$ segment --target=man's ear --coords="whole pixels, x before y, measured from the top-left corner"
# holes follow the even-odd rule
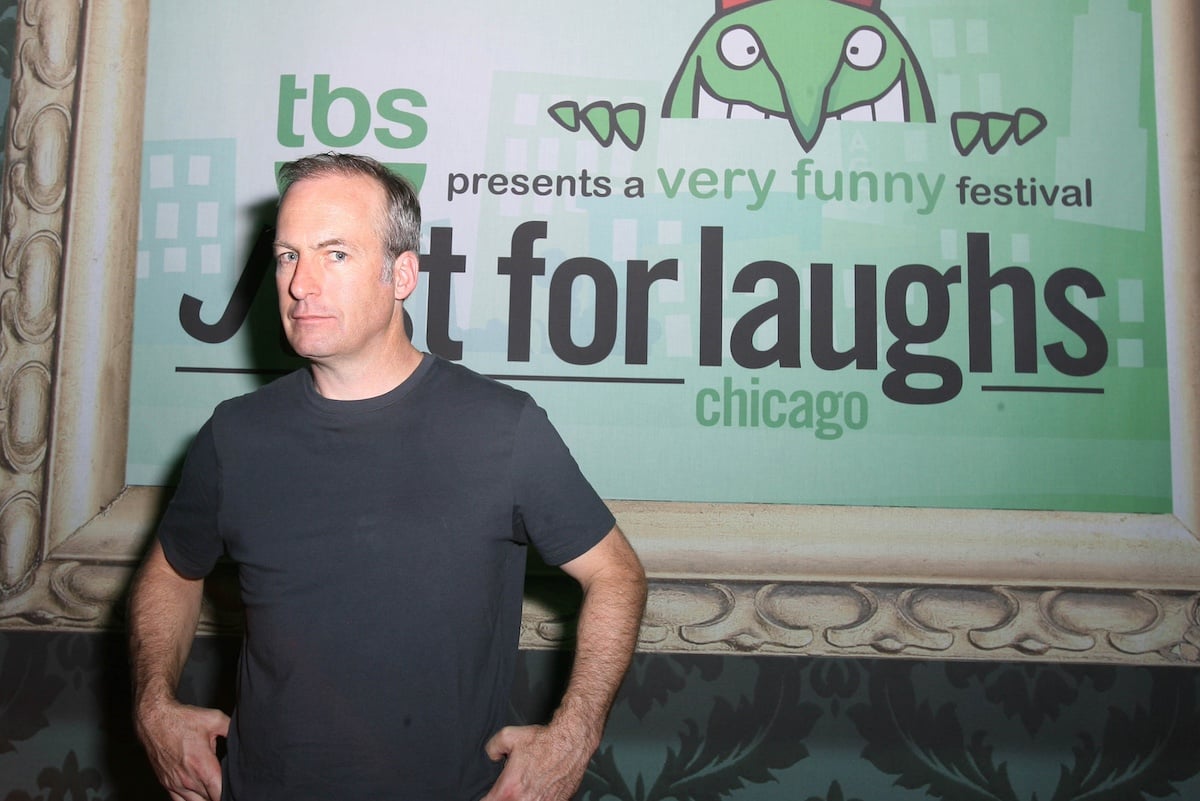
[[[395,300],[402,301],[407,299],[417,287],[419,272],[419,256],[413,251],[405,251],[396,258],[393,264],[392,279]]]

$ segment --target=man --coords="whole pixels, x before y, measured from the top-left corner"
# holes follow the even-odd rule
[[[310,366],[217,408],[189,450],[179,486],[134,585],[130,608],[136,726],[158,777],[176,801],[302,799],[504,800],[568,798],[579,785],[632,652],[645,599],[645,578],[638,559],[539,408],[524,394],[415,349],[405,333],[402,303],[417,287],[420,210],[411,188],[370,158],[326,153],[285,165],[275,247],[280,314],[288,341]],[[547,726],[504,726],[515,658],[527,542],[580,583],[584,591],[573,672],[560,706]],[[198,622],[203,578],[223,553],[237,563],[246,619],[234,716],[179,704],[174,693]],[[215,747],[226,736],[227,756],[219,763]]]

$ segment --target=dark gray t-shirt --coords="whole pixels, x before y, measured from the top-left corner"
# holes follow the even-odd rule
[[[158,530],[169,563],[185,577],[205,576],[224,553],[237,563],[246,621],[235,711],[228,744],[226,797],[236,799],[475,799],[488,789],[500,769],[484,755],[484,743],[506,720],[520,619],[526,544],[531,542],[548,564],[562,564],[587,551],[610,531],[615,520],[583,476],[544,413],[528,395],[429,355],[411,377],[385,396],[359,401],[331,401],[317,394],[307,369],[293,373],[249,395],[223,402],[200,431],[185,462],[181,483]]]

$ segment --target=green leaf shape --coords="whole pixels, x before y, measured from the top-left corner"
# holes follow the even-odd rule
[[[990,113],[985,116],[984,131],[985,129],[984,140],[985,148],[989,153],[994,154],[1000,150],[1014,131],[1014,119],[1012,115],[997,113]]]
[[[614,118],[616,134],[626,146],[635,151],[639,149],[642,143],[644,135],[646,114],[644,106],[637,104],[630,103],[616,106],[614,110]]]
[[[956,148],[961,155],[967,155],[975,148],[982,136],[982,115],[966,112],[960,112],[951,115],[951,127],[952,135]]]
[[[747,783],[763,783],[776,781],[772,771],[788,769],[809,755],[803,742],[822,713],[815,704],[801,702],[801,682],[796,670],[786,659],[761,662],[752,697],[740,697],[735,705],[724,699],[716,700],[703,733],[696,720],[689,720],[678,750],[670,749],[662,771],[652,787],[643,794],[640,787],[633,801],[720,801],[731,792],[745,787]]]
[[[1186,672],[1156,671],[1148,705],[1137,705],[1131,714],[1116,708],[1111,709],[1099,743],[1087,732],[1079,732],[1073,766],[1061,768],[1059,784],[1051,801],[1141,801],[1149,797],[1179,796],[1175,783],[1188,780],[1200,773],[1195,757],[1197,744],[1200,740],[1200,716],[1193,677]]]
[[[613,748],[609,746],[598,751],[592,758],[582,780],[577,796],[577,801],[601,801],[608,798],[628,799],[641,798],[644,791],[640,775],[638,781],[637,796],[632,792],[625,781],[614,758]]]
[[[1014,128],[1014,139],[1018,145],[1023,145],[1042,132],[1047,126],[1047,118],[1039,111],[1029,108],[1020,108],[1015,114],[1016,120]]]
[[[588,105],[582,111],[582,121],[585,126],[602,146],[607,147],[612,143],[614,135],[614,110],[612,104],[605,101],[599,101]]]
[[[928,795],[950,801],[1018,801],[1008,777],[1006,764],[995,765],[986,732],[976,731],[967,739],[953,704],[948,703],[935,710],[925,703],[916,704],[912,678],[912,665],[882,666],[872,673],[868,703],[855,706],[847,712],[866,743],[861,755],[883,772],[896,777],[895,783],[908,789],[924,789]]]
[[[579,108],[577,103],[573,101],[562,101],[551,106],[548,110],[549,115],[560,125],[567,130],[573,132],[577,132],[580,128]]]

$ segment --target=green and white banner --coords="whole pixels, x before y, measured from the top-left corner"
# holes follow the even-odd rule
[[[540,400],[604,498],[1169,513],[1171,489],[1150,0],[690,0],[490,3],[486,2],[152,3],[128,475],[130,483],[168,484],[188,441],[215,404],[297,365],[280,343],[269,251],[277,163],[326,149],[368,153],[414,179],[423,202],[422,287],[407,304],[416,345],[527,390]]]

